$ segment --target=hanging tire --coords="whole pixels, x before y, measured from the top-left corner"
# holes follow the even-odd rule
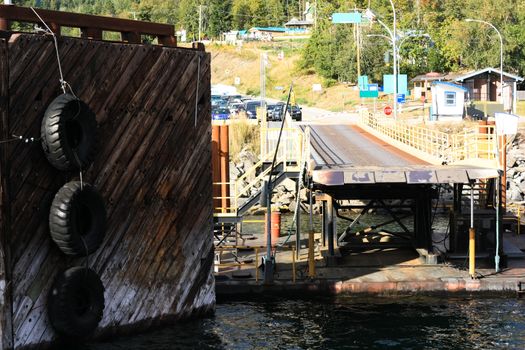
[[[84,183],[82,187],[80,181],[72,181],[63,186],[55,196],[51,208],[49,218],[49,224],[51,237],[64,254],[75,256],[87,256],[96,250],[100,245],[104,239],[106,228],[106,214],[104,202],[97,190],[91,185]]]
[[[55,281],[51,289],[48,300],[48,315],[52,326],[56,332],[63,336],[75,338],[83,338],[88,336],[96,329],[102,318],[105,305],[104,294],[104,287],[98,275],[92,269],[81,267],[73,267],[58,276]]]
[[[90,165],[93,160],[96,149],[97,125],[95,114],[86,104],[77,98],[69,94],[62,94],[55,99],[49,106],[46,111],[41,126],[41,141],[44,152],[49,162],[56,168],[63,171],[85,169]]]

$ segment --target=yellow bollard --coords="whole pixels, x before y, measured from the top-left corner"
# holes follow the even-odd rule
[[[520,235],[521,225],[521,206],[518,206],[517,213],[517,225],[518,225],[517,229],[517,233],[518,237]]]
[[[308,258],[308,277],[310,278],[314,278],[316,273],[315,272],[315,266],[314,245],[314,232],[311,230],[309,233],[309,237]]]
[[[255,277],[256,283],[258,282],[259,274],[258,264],[259,262],[259,248],[257,247],[255,247]]]
[[[469,274],[473,280],[476,278],[475,265],[475,228],[470,228],[469,231]]]

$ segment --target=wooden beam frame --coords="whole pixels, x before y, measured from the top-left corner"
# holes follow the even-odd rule
[[[149,35],[157,37],[159,45],[176,47],[176,39],[173,25],[108,17],[73,13],[40,9],[35,10],[56,34],[60,34],[60,27],[64,26],[67,27],[80,28],[83,38],[98,40],[102,40],[102,31],[121,32],[122,40],[132,43],[140,43],[141,35]],[[41,23],[40,19],[37,17],[31,8],[8,5],[0,5],[0,29],[8,30],[10,21],[16,21],[32,23]]]

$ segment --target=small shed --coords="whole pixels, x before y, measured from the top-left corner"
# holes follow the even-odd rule
[[[503,80],[504,86],[502,95],[501,78],[501,71],[497,69],[489,67],[481,70],[475,71],[456,77],[454,81],[462,84],[469,92],[470,97],[473,101],[494,102],[501,104],[501,112],[503,109],[516,111],[517,93],[517,83],[524,81],[523,78],[503,71]],[[509,106],[504,108],[504,105]]]
[[[228,44],[232,44],[232,45],[236,44],[239,37],[239,31],[235,30],[231,30],[231,31],[223,33],[223,40]]]
[[[437,121],[438,120],[462,120],[465,109],[465,94],[469,92],[467,89],[459,85],[448,82],[434,81],[431,86],[432,96],[431,120]]]
[[[415,77],[410,81],[413,83],[413,90],[412,95],[414,100],[418,100],[423,98],[426,100],[431,100],[431,87],[433,82],[445,80],[445,75],[441,73],[435,72],[431,72],[419,75]]]
[[[291,20],[284,24],[285,28],[290,29],[300,29],[307,30],[311,28],[314,24],[313,20],[300,20],[296,18],[292,18]]]
[[[248,30],[248,38],[254,40],[271,41],[274,36],[282,36],[286,34],[286,28],[282,27],[253,27]]]

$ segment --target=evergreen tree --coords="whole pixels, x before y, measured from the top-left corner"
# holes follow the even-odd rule
[[[232,28],[232,0],[210,0],[208,13],[209,15],[209,23],[208,32],[211,37],[217,38],[222,33],[228,31]]]

